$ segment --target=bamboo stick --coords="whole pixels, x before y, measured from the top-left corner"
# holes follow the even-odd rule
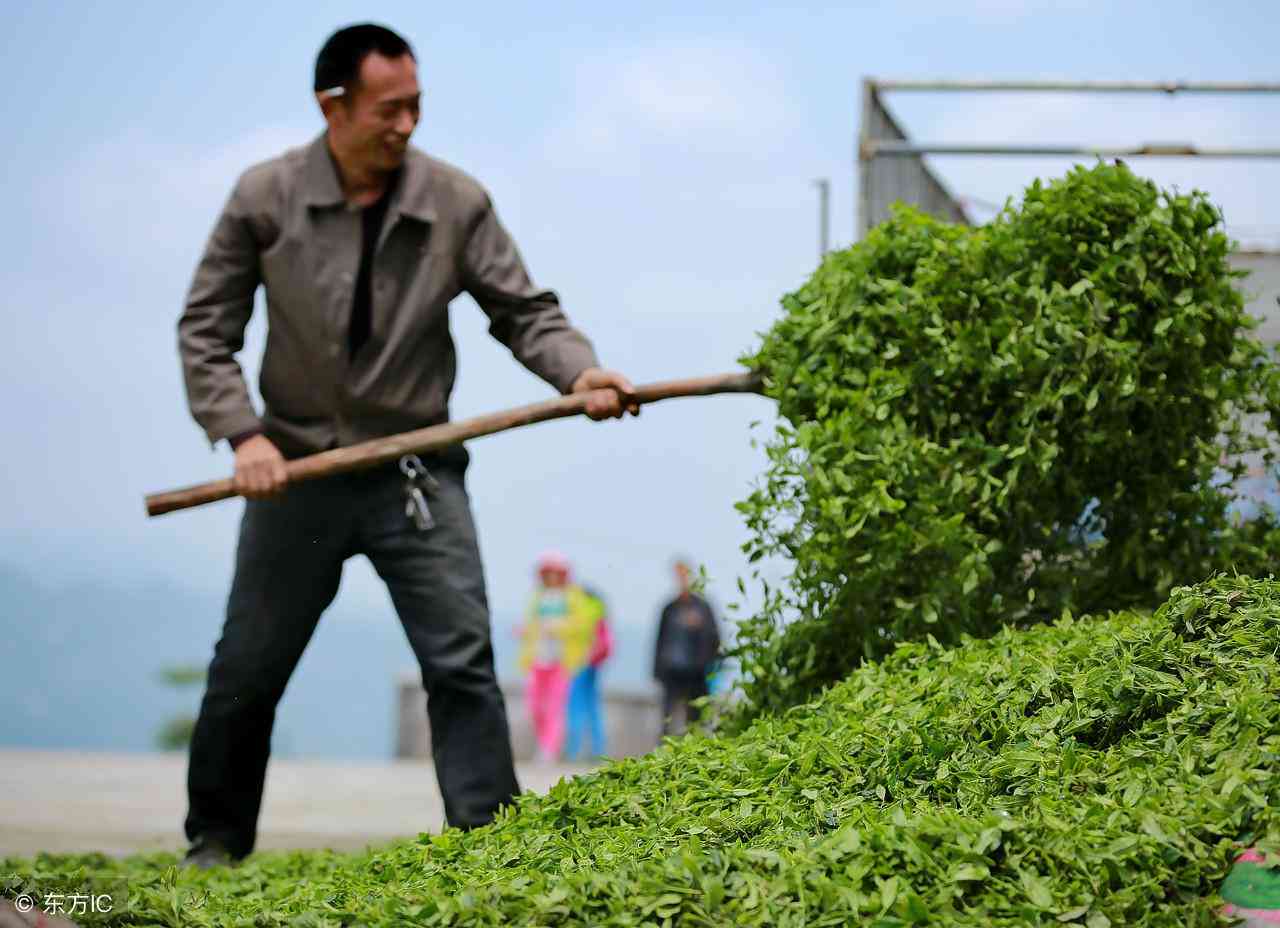
[[[311,455],[286,462],[290,483],[370,468],[393,461],[406,454],[424,454],[472,439],[540,422],[584,414],[587,394],[573,394],[455,422],[445,423]],[[748,372],[717,375],[653,383],[636,387],[635,400],[643,405],[670,398],[728,393],[762,393],[762,381],[758,374]],[[226,478],[173,490],[151,494],[146,497],[147,514],[152,517],[237,496],[232,480]]]

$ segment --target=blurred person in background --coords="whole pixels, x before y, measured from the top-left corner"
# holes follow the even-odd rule
[[[682,734],[700,717],[699,707],[692,702],[709,694],[708,677],[717,662],[720,649],[720,639],[715,616],[708,602],[692,590],[692,569],[688,560],[680,557],[673,564],[678,593],[663,609],[660,615],[654,654],[653,676],[663,687],[663,735]]]
[[[590,641],[586,660],[572,677],[568,699],[567,734],[564,755],[567,760],[577,760],[582,747],[589,747],[588,759],[603,758],[606,753],[606,741],[598,681],[600,668],[613,653],[613,638],[606,604],[601,593],[596,589],[584,587],[584,591],[591,605],[591,611],[582,617],[583,627],[574,631]]]
[[[569,558],[557,550],[548,550],[539,557],[536,564],[537,584],[527,607],[524,625],[518,630],[522,641],[520,663],[526,678],[525,700],[538,748],[539,760],[545,763],[560,761],[564,744],[570,681],[589,661],[594,643],[594,632],[600,612],[599,604],[572,582]]]

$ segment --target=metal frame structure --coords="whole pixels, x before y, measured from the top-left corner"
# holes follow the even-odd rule
[[[1201,148],[1189,143],[1150,143],[1134,147],[1108,146],[915,143],[909,140],[880,98],[884,92],[934,92],[1133,93],[1163,93],[1280,94],[1280,83],[1221,82],[1003,81],[963,80],[880,80],[869,78],[863,80],[862,115],[857,149],[859,192],[855,227],[859,238],[885,217],[890,201],[881,186],[897,187],[892,200],[902,199],[949,220],[968,223],[968,216],[960,203],[924,163],[923,155],[957,155],[1073,156],[1134,158],[1143,156],[1264,159],[1280,159],[1280,148]],[[890,159],[900,163],[890,168]]]

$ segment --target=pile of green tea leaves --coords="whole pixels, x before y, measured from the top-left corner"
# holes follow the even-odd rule
[[[20,885],[122,878],[129,880],[132,908],[97,924],[245,926],[559,925],[980,925],[1184,926],[1218,924],[1216,891],[1243,842],[1274,853],[1280,842],[1280,582],[1223,577],[1179,590],[1157,611],[1058,621],[945,648],[933,641],[905,644],[808,703],[728,737],[690,736],[558,786],[544,796],[526,795],[492,826],[467,833],[450,831],[348,857],[332,853],[261,853],[230,872],[202,874],[176,870],[171,854],[112,861],[100,856],[4,861],[9,893]]]
[[[1201,193],[1166,192],[1122,165],[1099,164],[1032,187],[990,223],[977,229],[950,225],[905,207],[854,246],[829,256],[804,286],[783,299],[783,313],[744,362],[765,375],[766,392],[779,402],[780,422],[768,444],[769,466],[755,493],[739,505],[751,532],[748,554],[784,558],[794,566],[785,587],[768,591],[766,606],[738,629],[739,656],[745,672],[746,718],[802,702],[900,641],[990,634],[1009,622],[1024,624],[1111,609],[1157,607],[1175,584],[1197,582],[1219,571],[1266,575],[1280,535],[1271,524],[1232,525],[1230,481],[1274,451],[1280,374],[1271,352],[1255,339],[1219,210]]]

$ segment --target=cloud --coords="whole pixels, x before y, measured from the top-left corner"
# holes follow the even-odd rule
[[[569,159],[619,157],[631,162],[637,152],[663,148],[693,155],[764,148],[776,150],[791,123],[782,75],[764,53],[748,45],[716,41],[681,41],[623,49],[585,61],[578,70],[576,82],[578,92],[569,118],[549,131],[544,144],[547,151]]]
[[[984,24],[1010,24],[1019,23],[1033,16],[1076,11],[1096,5],[1094,0],[970,0],[966,3],[957,3],[953,0],[938,5],[937,14],[943,17],[974,21]]]
[[[172,142],[152,131],[132,130],[88,145],[75,159],[59,168],[48,185],[59,192],[57,212],[51,218],[68,244],[96,258],[151,268],[177,261],[188,274],[187,259],[193,261],[237,177],[247,167],[297,145],[305,144],[318,130],[295,125],[265,126],[241,137],[211,146]]]
[[[740,349],[773,312],[778,294],[791,287],[812,267],[814,199],[811,165],[825,163],[822,144],[799,128],[800,115],[782,69],[757,47],[733,41],[709,39],[655,42],[611,49],[584,60],[575,73],[574,91],[562,118],[529,145],[528,156],[519,160],[512,181],[496,191],[500,212],[510,219],[538,277],[574,285],[561,294],[589,332],[610,332],[624,313],[631,326],[665,330],[669,339],[714,323],[724,343]],[[603,353],[613,357],[630,346],[600,344]],[[650,352],[647,367],[670,352]],[[589,307],[600,307],[598,322]]]

